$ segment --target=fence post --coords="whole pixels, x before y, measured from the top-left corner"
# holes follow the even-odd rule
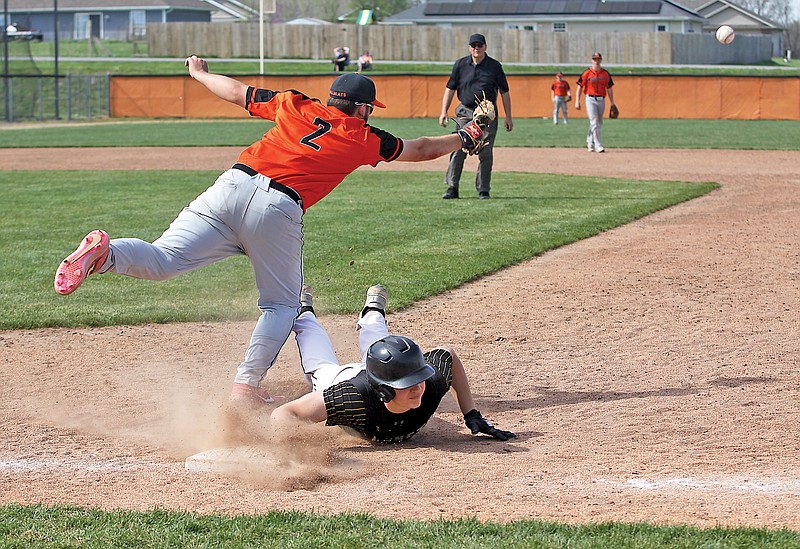
[[[13,82],[13,78],[6,78],[8,84],[7,91],[7,109],[8,107],[7,116],[7,122],[14,122],[14,109],[13,88],[14,90]]]
[[[41,121],[43,120],[44,90],[43,87],[43,81],[42,77],[37,78],[38,86],[37,84],[38,98],[38,120]]]
[[[68,73],[66,76],[66,82],[67,104],[67,119],[68,121],[72,119],[72,97],[71,88],[72,74]]]

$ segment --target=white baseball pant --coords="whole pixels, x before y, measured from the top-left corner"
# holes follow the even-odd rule
[[[358,320],[359,342],[361,353],[361,362],[340,365],[328,334],[313,313],[305,312],[298,316],[294,323],[294,330],[304,372],[311,383],[313,391],[322,391],[335,384],[352,378],[366,368],[366,355],[369,348],[373,343],[389,335],[388,324],[383,315],[376,311],[369,311]]]

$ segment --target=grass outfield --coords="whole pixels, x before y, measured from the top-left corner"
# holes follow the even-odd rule
[[[258,140],[273,124],[261,119],[244,118],[219,120],[132,120],[79,123],[75,124],[47,123],[33,127],[12,125],[0,126],[0,148],[31,147],[170,146],[238,146],[243,148]],[[800,124],[796,121],[683,120],[675,119],[622,119],[605,121],[603,128],[604,143],[611,148],[662,148],[782,150],[800,150]],[[549,117],[544,119],[515,119],[513,132],[499,131],[496,143],[498,147],[585,147],[585,137],[588,124],[585,119],[576,119],[571,124],[554,126]],[[437,120],[428,118],[404,119],[374,117],[371,124],[404,138],[413,138],[423,135],[441,135],[453,130],[440,127]]]
[[[601,233],[658,210],[709,192],[717,184],[592,178],[542,174],[496,173],[493,200],[440,201],[441,174],[437,172],[382,172],[378,184],[373,173],[357,172],[305,215],[305,278],[316,288],[315,306],[320,313],[353,313],[362,307],[363,289],[380,280],[392,290],[392,311],[552,249]],[[57,296],[52,287],[55,268],[89,230],[102,227],[113,237],[136,237],[151,241],[158,237],[184,206],[213,182],[218,173],[205,171],[90,171],[32,172],[0,172],[0,246],[4,251],[4,266],[0,273],[0,329],[87,325],[107,325],[257,318],[256,293],[251,266],[245,257],[232,258],[166,282],[144,281],[122,276],[94,276],[70,297]],[[30,246],[30,234],[36,234],[36,246]]]
[[[0,508],[0,547],[129,547],[134,548],[191,547],[372,548],[398,547],[417,548],[564,548],[568,547],[616,549],[627,548],[763,548],[788,549],[800,546],[800,534],[791,531],[744,528],[700,528],[611,523],[588,525],[570,525],[531,521],[517,521],[501,525],[466,519],[451,521],[401,521],[378,519],[365,514],[347,514],[324,516],[295,512],[273,512],[256,516],[199,515],[191,513],[154,510],[146,512],[118,511],[106,512],[62,506],[55,507],[10,505]]]

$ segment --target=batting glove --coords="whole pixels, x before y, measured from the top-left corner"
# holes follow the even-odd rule
[[[487,420],[482,416],[480,412],[474,409],[464,415],[464,419],[466,424],[470,429],[473,435],[480,433],[486,434],[502,441],[506,441],[511,438],[515,438],[516,436],[513,432],[500,430],[496,428]]]

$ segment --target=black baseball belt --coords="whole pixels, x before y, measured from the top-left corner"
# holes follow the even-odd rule
[[[302,207],[302,199],[298,192],[290,187],[284,185],[273,179],[269,178],[270,180],[269,186],[274,189],[286,195],[296,203]],[[243,172],[253,177],[260,173],[245,164],[241,163],[235,163],[232,168]]]

